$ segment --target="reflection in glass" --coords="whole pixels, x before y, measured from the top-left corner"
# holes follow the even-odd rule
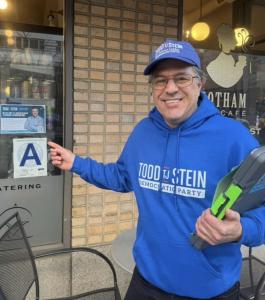
[[[63,133],[63,102],[63,34],[61,29],[55,28],[35,26],[31,26],[31,31],[25,31],[21,25],[12,25],[11,28],[0,28],[0,136],[1,134],[0,145],[1,149],[0,158],[1,169],[0,174],[0,178],[13,178],[12,155],[13,157],[12,141],[14,138],[35,137],[46,137],[55,141],[61,144]],[[42,108],[45,113],[40,116],[29,116],[29,110]],[[48,168],[48,175],[59,174],[60,170],[55,170],[53,166],[49,163]],[[44,118],[43,125],[38,127],[43,129],[33,130],[33,125],[38,123],[37,118]],[[20,123],[32,125],[29,130],[24,125],[19,126]]]

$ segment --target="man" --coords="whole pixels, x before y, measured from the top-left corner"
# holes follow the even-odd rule
[[[211,204],[216,186],[219,180],[242,161],[258,144],[246,128],[240,123],[222,116],[201,90],[204,82],[199,59],[196,51],[189,43],[167,40],[153,53],[150,64],[145,69],[144,74],[149,75],[152,88],[152,95],[155,106],[146,118],[136,125],[127,142],[121,155],[116,163],[101,164],[89,158],[84,159],[50,141],[52,163],[57,167],[77,173],[84,179],[98,187],[124,192],[134,191],[139,209],[139,214],[136,240],[133,251],[136,267],[125,300],[135,300],[204,299],[238,299],[241,258],[240,248],[241,244],[252,246],[264,244],[265,211],[264,206],[241,216],[236,212],[228,209],[225,219],[221,221],[211,215],[209,208]],[[194,231],[211,245],[200,252],[190,244],[190,236]]]
[[[32,115],[28,117],[25,123],[24,128],[32,132],[36,132],[43,133],[44,131],[44,119],[40,116],[39,115],[39,108],[37,107],[32,107],[31,111]]]

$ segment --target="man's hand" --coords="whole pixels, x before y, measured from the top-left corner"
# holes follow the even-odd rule
[[[62,170],[69,170],[72,168],[75,157],[75,156],[70,150],[66,149],[59,145],[53,142],[49,141],[48,144],[50,147],[50,154],[51,160],[53,165],[61,169]]]
[[[240,240],[242,233],[242,227],[240,221],[240,217],[239,213],[229,209],[226,211],[225,218],[222,220],[217,219],[216,217],[211,214],[210,209],[207,209],[198,219],[196,223],[196,232],[198,236],[207,242],[211,245],[215,245],[228,242],[235,242]]]

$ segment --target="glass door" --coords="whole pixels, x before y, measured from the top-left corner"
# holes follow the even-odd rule
[[[44,9],[44,14],[48,14],[49,19],[43,23],[44,17],[40,15],[39,21],[27,18],[32,24],[25,23],[27,13],[34,15],[34,6],[28,11],[18,13],[16,7],[11,8],[17,13],[7,12],[7,21],[0,23],[0,163],[0,221],[15,211],[19,211],[25,224],[26,230],[31,237],[31,245],[38,246],[63,243],[63,176],[59,170],[54,168],[50,162],[47,144],[47,140],[52,140],[63,145],[64,95],[63,91],[64,41],[63,28],[58,27],[59,23],[51,22],[51,14],[54,19],[56,14],[62,15],[62,10],[50,10]],[[35,1],[31,3],[39,3],[42,9],[43,2]],[[49,1],[44,1],[47,6]],[[21,18],[17,19],[18,14]]]

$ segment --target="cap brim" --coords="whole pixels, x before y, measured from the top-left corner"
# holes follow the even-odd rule
[[[168,60],[168,59],[180,61],[188,63],[190,65],[197,66],[197,64],[190,60],[185,58],[179,57],[180,58],[168,57],[162,57],[160,58],[159,58],[154,61],[146,67],[144,71],[144,75],[150,75],[152,72],[155,66],[160,62],[164,60]]]

